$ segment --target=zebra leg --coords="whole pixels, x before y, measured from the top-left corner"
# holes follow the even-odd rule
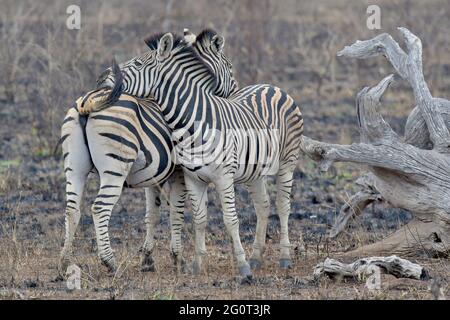
[[[183,249],[182,244],[182,230],[184,222],[184,210],[186,195],[186,188],[183,171],[181,170],[176,170],[170,179],[171,188],[170,189],[170,213],[171,235],[171,242],[170,246],[173,259],[178,271],[183,270],[184,273],[186,265],[182,253]]]
[[[215,181],[216,189],[220,197],[224,219],[224,223],[233,243],[234,252],[239,270],[240,275],[243,277],[243,282],[252,280],[252,275],[250,266],[246,260],[245,252],[241,243],[239,233],[239,222],[235,206],[235,197],[234,182],[232,178],[226,176],[216,182]]]
[[[71,109],[67,113],[65,121],[62,127],[62,136],[65,137],[62,146],[64,161],[64,170],[66,178],[66,200],[65,223],[65,236],[64,245],[59,257],[58,268],[59,276],[64,276],[67,268],[70,262],[70,258],[72,254],[72,247],[75,233],[81,216],[80,207],[82,197],[85,183],[88,175],[93,166],[87,146],[85,145],[82,128],[79,123],[79,114],[75,110]]]
[[[67,177],[66,194],[67,201],[65,215],[65,236],[64,245],[59,257],[58,269],[59,275],[63,276],[70,262],[70,257],[73,255],[72,248],[74,237],[81,216],[80,205],[87,174],[73,177],[66,174]]]
[[[161,202],[159,189],[156,187],[145,187],[146,203],[146,213],[145,217],[146,233],[145,241],[142,248],[142,252],[143,254],[141,264],[141,272],[155,271],[154,260],[152,255],[154,248],[155,242],[154,240],[156,227],[160,220],[160,208]]]
[[[286,165],[281,164],[277,179],[277,191],[276,206],[280,221],[280,259],[279,264],[281,269],[287,269],[291,267],[290,249],[291,245],[289,240],[288,227],[288,221],[290,212],[291,200],[291,192],[293,180],[293,173],[296,166],[289,163],[284,164]]]
[[[138,156],[132,149],[119,147],[111,143],[109,138],[100,134],[106,130],[99,121],[91,117],[88,121],[86,127],[86,132],[91,156],[94,166],[98,169],[100,180],[100,188],[91,209],[96,233],[98,255],[101,261],[108,269],[111,274],[116,271],[116,262],[110,242],[109,231],[109,223],[112,211],[118,200],[121,194],[124,183],[130,172],[132,167]]]
[[[110,273],[114,273],[116,270],[116,262],[110,242],[109,233],[109,223],[112,211],[121,194],[126,175],[120,176],[116,172],[114,176],[111,171],[104,171],[100,173],[100,188],[97,196],[92,206],[92,213],[96,234],[98,251],[98,255],[103,265],[105,265]]]
[[[255,208],[257,219],[255,238],[253,246],[253,250],[252,255],[250,261],[250,265],[252,269],[260,269],[262,265],[262,259],[265,249],[265,245],[267,228],[270,204],[270,199],[266,189],[266,179],[262,179],[254,182],[248,185],[252,200]]]
[[[193,273],[197,275],[202,271],[202,259],[206,252],[205,236],[207,220],[207,184],[192,178],[188,175],[185,176],[186,187],[191,199],[191,204],[192,204],[195,235],[195,256],[193,264]]]

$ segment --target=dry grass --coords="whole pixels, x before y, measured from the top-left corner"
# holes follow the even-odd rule
[[[294,203],[303,205],[295,211],[290,222],[291,238],[294,248],[294,268],[286,272],[278,269],[278,259],[279,224],[275,216],[270,219],[268,238],[267,259],[262,270],[255,272],[255,284],[242,286],[235,277],[236,273],[232,258],[230,243],[217,207],[213,204],[218,200],[214,191],[210,191],[210,217],[207,240],[208,255],[204,275],[177,274],[168,252],[169,242],[168,211],[167,204],[163,204],[161,222],[157,232],[157,245],[155,251],[156,273],[143,273],[139,271],[140,259],[138,252],[144,238],[143,217],[143,192],[127,189],[115,210],[111,224],[111,239],[118,259],[119,267],[115,276],[108,276],[97,258],[92,221],[87,212],[97,185],[95,181],[91,182],[87,190],[89,196],[83,207],[84,214],[75,241],[75,256],[73,262],[82,268],[82,290],[68,291],[65,282],[55,282],[57,275],[57,260],[63,237],[63,201],[55,194],[41,195],[49,199],[43,202],[33,191],[24,191],[18,196],[11,190],[4,199],[7,210],[0,222],[0,298],[9,299],[433,299],[426,282],[397,280],[383,276],[381,291],[368,291],[363,284],[355,281],[336,282],[324,279],[318,283],[311,282],[313,267],[327,257],[352,247],[378,240],[397,227],[394,218],[386,219],[387,206],[376,205],[373,212],[366,212],[366,219],[359,219],[353,223],[349,233],[330,243],[325,242],[323,232],[328,224],[323,221],[337,213],[346,196],[340,190],[352,193],[354,175],[339,175],[339,171],[348,172],[349,167],[340,168],[336,173],[328,173],[324,176],[317,176],[313,162],[302,161],[298,171],[309,170],[306,179],[297,181],[294,196]],[[254,232],[255,218],[244,191],[239,188],[238,208],[242,214],[241,233],[245,249],[250,252]],[[419,259],[419,263],[444,279],[445,290],[448,290],[449,272],[449,260]],[[190,261],[193,252],[192,223],[188,207],[186,219],[184,249],[185,255]],[[392,215],[398,218],[398,226],[406,220],[400,218],[401,214],[391,210]],[[343,199],[330,201],[326,199],[330,194],[337,197],[341,194]],[[297,250],[303,241],[305,245],[305,251]],[[316,181],[317,186],[310,183],[304,186],[304,181]]]
[[[51,247],[44,245],[39,241],[25,241],[19,242],[10,241],[2,243],[1,251],[3,263],[7,263],[0,273],[1,288],[0,298],[39,299],[217,299],[392,299],[433,299],[428,289],[429,283],[421,281],[405,280],[397,281],[391,277],[382,276],[382,290],[370,291],[365,288],[363,283],[353,281],[337,282],[325,279],[317,283],[310,282],[313,267],[325,257],[312,253],[295,257],[293,269],[287,272],[278,270],[274,249],[276,245],[271,240],[268,249],[268,259],[264,267],[255,273],[255,283],[251,285],[241,285],[234,277],[234,270],[228,251],[224,252],[212,245],[208,246],[207,272],[200,276],[177,274],[167,254],[167,242],[158,244],[155,254],[157,271],[153,273],[143,273],[139,271],[139,259],[136,251],[139,243],[135,241],[134,246],[127,243],[127,248],[118,248],[116,252],[119,264],[119,268],[115,276],[105,276],[105,270],[100,267],[95,253],[88,247],[79,247],[75,261],[82,269],[81,290],[68,291],[64,282],[54,282],[56,272],[57,246]],[[418,260],[435,274],[448,278],[449,262],[444,260]],[[187,252],[192,252],[188,246]]]
[[[115,278],[106,276],[96,257],[93,227],[88,208],[96,187],[95,181],[89,185],[83,215],[76,242],[76,262],[83,269],[82,291],[68,292],[64,283],[55,282],[57,259],[63,238],[64,180],[61,161],[52,158],[51,153],[58,138],[64,113],[77,97],[94,86],[96,77],[110,62],[114,55],[120,62],[146,49],[141,39],[152,33],[169,30],[180,32],[186,26],[197,32],[211,26],[227,36],[226,52],[233,62],[240,85],[264,82],[273,83],[288,91],[303,107],[306,134],[317,139],[340,143],[350,143],[358,139],[354,106],[355,93],[363,86],[372,84],[392,70],[383,59],[357,61],[335,57],[335,53],[345,45],[381,32],[395,33],[396,26],[406,26],[423,39],[425,76],[435,96],[450,96],[450,40],[448,36],[450,4],[447,0],[420,1],[413,0],[377,1],[382,10],[382,31],[366,30],[366,9],[369,1],[232,0],[146,1],[141,0],[97,2],[81,0],[82,30],[67,30],[65,8],[74,1],[16,1],[2,0],[0,16],[0,182],[0,298],[29,299],[33,298],[172,299],[248,299],[430,299],[430,294],[425,283],[409,282],[403,286],[388,277],[382,281],[387,285],[379,292],[368,292],[361,283],[323,281],[317,284],[306,282],[315,264],[338,251],[376,241],[408,220],[407,212],[377,205],[354,223],[348,233],[332,243],[325,243],[324,234],[341,206],[355,191],[354,181],[362,169],[346,164],[338,164],[327,174],[318,174],[316,164],[304,158],[300,161],[295,179],[290,227],[294,248],[305,242],[306,252],[302,256],[296,251],[294,268],[286,273],[277,269],[278,222],[273,207],[268,234],[267,264],[255,274],[256,284],[241,287],[234,279],[235,272],[215,193],[210,193],[209,212],[207,273],[199,277],[175,274],[167,250],[169,241],[167,207],[163,213],[156,254],[157,272],[145,274],[140,272],[137,252],[144,235],[144,203],[142,190],[126,191],[115,209],[111,223],[112,242],[121,265]],[[387,108],[383,113],[396,131],[401,132],[413,102],[410,88],[399,80],[385,98]],[[241,216],[241,232],[244,245],[249,253],[255,226],[255,216],[246,191],[239,186],[237,208]],[[448,260],[418,260],[442,278],[447,291],[450,277]],[[185,257],[192,258],[192,224],[189,207],[186,211]]]

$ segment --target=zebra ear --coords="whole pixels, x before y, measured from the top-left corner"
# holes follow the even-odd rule
[[[225,43],[225,38],[219,35],[214,35],[211,40],[211,48],[217,53],[222,51]]]
[[[157,50],[157,56],[159,60],[163,60],[167,58],[170,54],[171,51],[173,47],[173,36],[171,33],[167,33],[163,35],[159,41],[158,47]]]

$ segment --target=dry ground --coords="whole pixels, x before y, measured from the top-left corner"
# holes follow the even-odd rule
[[[199,277],[183,274],[177,275],[167,254],[167,241],[159,244],[155,252],[157,272],[145,273],[139,272],[139,260],[136,250],[140,242],[132,241],[120,245],[117,251],[120,266],[116,276],[106,276],[103,268],[101,268],[91,246],[82,246],[77,253],[76,262],[82,269],[82,290],[68,291],[64,282],[54,282],[56,272],[55,263],[57,257],[54,251],[59,247],[46,245],[38,240],[10,244],[8,252],[2,248],[2,263],[7,263],[7,269],[3,269],[0,274],[1,284],[0,297],[4,299],[185,299],[327,299],[433,299],[426,282],[382,276],[382,289],[378,291],[369,291],[361,284],[353,281],[337,282],[326,279],[317,284],[309,281],[314,265],[324,259],[324,254],[318,255],[312,252],[306,255],[295,255],[294,268],[286,272],[278,269],[273,240],[269,241],[266,264],[262,269],[254,274],[255,282],[250,285],[241,285],[234,277],[234,270],[228,249],[212,245],[208,245],[207,273]],[[448,281],[449,261],[424,259],[417,261],[429,269],[435,275],[444,275]],[[193,252],[188,245],[187,252]]]
[[[59,193],[44,190],[49,182],[47,175],[38,195],[33,189],[42,178],[39,173],[45,168],[39,167],[28,191],[9,190],[2,198],[0,257],[0,297],[19,299],[432,299],[427,282],[382,277],[382,290],[371,292],[364,288],[364,284],[349,280],[337,282],[325,279],[317,283],[311,281],[313,267],[328,256],[335,257],[337,253],[358,245],[376,240],[395,229],[410,218],[407,212],[391,209],[382,204],[377,204],[360,219],[354,222],[348,234],[333,242],[325,242],[324,233],[339,208],[339,192],[329,192],[320,190],[351,190],[352,175],[344,176],[318,176],[312,162],[305,159],[299,165],[294,193],[293,213],[290,220],[291,239],[293,246],[294,267],[288,271],[278,270],[278,219],[275,214],[271,215],[267,238],[268,245],[265,263],[262,270],[255,272],[255,283],[242,286],[236,278],[229,239],[225,232],[221,215],[216,205],[216,193],[210,189],[208,234],[207,238],[208,252],[205,273],[198,277],[188,274],[177,274],[168,251],[169,243],[168,209],[166,203],[162,207],[161,222],[157,234],[157,247],[155,251],[156,272],[142,273],[139,269],[140,259],[138,251],[144,237],[144,196],[142,190],[126,190],[114,212],[111,223],[111,237],[120,267],[115,276],[107,276],[97,257],[92,220],[87,212],[93,196],[88,196],[75,243],[75,254],[74,261],[82,270],[82,290],[71,292],[67,290],[65,282],[55,281],[57,277],[57,261],[63,238],[63,196]],[[255,215],[245,189],[239,187],[238,209],[241,214],[241,237],[247,252],[251,251],[255,222]],[[424,258],[416,261],[429,269],[433,275],[443,278],[445,291],[450,277],[449,260],[429,259]],[[189,262],[193,254],[192,224],[189,205],[187,205],[184,238],[185,256]],[[46,174],[60,175],[58,161],[47,160]],[[94,176],[87,190],[87,194],[94,194],[97,184]],[[310,173],[306,174],[302,171],[309,167]],[[305,250],[300,250],[303,242]]]
[[[374,84],[391,71],[384,59],[353,61],[334,57],[345,44],[383,32],[395,33],[396,26],[406,26],[423,39],[425,76],[435,96],[450,96],[450,40],[448,36],[450,4],[447,0],[420,1],[416,0],[376,1],[382,8],[382,30],[369,31],[365,26],[368,1],[247,0],[231,1],[188,0],[181,3],[166,0],[98,1],[79,0],[83,16],[81,31],[67,30],[65,8],[74,1],[20,1],[0,0],[0,153],[0,299],[64,298],[117,299],[238,299],[431,299],[426,282],[397,280],[384,276],[382,291],[368,292],[361,283],[324,281],[315,284],[309,281],[315,264],[350,248],[378,240],[409,220],[410,213],[381,204],[374,205],[338,240],[327,243],[324,236],[342,205],[355,191],[354,181],[364,169],[340,163],[324,174],[319,174],[315,164],[306,158],[301,160],[296,171],[290,225],[295,267],[287,272],[278,270],[277,250],[279,223],[273,208],[268,231],[267,259],[263,269],[255,273],[255,284],[242,286],[235,280],[229,240],[224,230],[215,192],[211,190],[209,199],[208,250],[207,272],[199,277],[183,274],[177,276],[168,253],[169,242],[167,206],[163,208],[155,256],[157,271],[153,273],[140,273],[138,251],[144,237],[144,195],[142,190],[126,190],[115,210],[111,222],[111,239],[121,265],[115,277],[107,277],[96,256],[93,224],[88,210],[96,190],[95,178],[89,185],[82,218],[75,243],[76,262],[82,269],[82,290],[68,293],[64,282],[55,282],[57,260],[64,236],[64,177],[61,160],[51,156],[65,111],[76,98],[93,87],[97,76],[109,63],[113,54],[120,61],[144,50],[142,38],[154,32],[170,30],[180,31],[187,26],[197,33],[205,26],[215,28],[227,37],[226,51],[233,63],[241,86],[253,83],[273,83],[288,91],[302,106],[305,122],[305,134],[316,139],[339,143],[358,141],[354,103],[355,93],[363,86]],[[397,132],[402,133],[406,117],[412,108],[412,95],[405,83],[398,81],[385,99],[383,114]],[[241,239],[249,254],[255,227],[255,216],[247,190],[238,186],[237,208],[241,218]],[[441,277],[448,297],[450,277],[449,261],[423,258],[417,261],[428,268],[433,275]],[[192,259],[192,223],[189,205],[186,209],[185,258]],[[275,196],[273,182],[269,187],[272,200]],[[303,241],[306,251],[298,250]]]

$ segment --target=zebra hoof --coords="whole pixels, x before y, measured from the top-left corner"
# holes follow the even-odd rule
[[[191,270],[187,264],[183,264],[181,265],[175,265],[175,272],[178,274],[182,274],[186,275],[190,274],[194,274],[193,270]]]
[[[115,259],[112,259],[108,261],[102,261],[102,264],[107,268],[107,272],[109,276],[111,276],[115,275],[117,269]]]
[[[250,279],[251,281],[252,277],[252,273],[250,267],[248,263],[246,263],[246,264],[240,267],[239,268],[239,272],[241,276],[241,277]]]
[[[155,264],[147,264],[145,265],[141,265],[140,271],[143,272],[155,272],[156,270],[155,266],[153,265]]]
[[[70,259],[67,257],[61,257],[58,263],[58,277],[62,277],[64,278],[67,269],[70,263]]]
[[[243,285],[250,285],[254,282],[253,277],[250,268],[251,267],[247,264],[239,268],[239,272],[241,277],[240,284]]]
[[[254,283],[254,281],[252,275],[245,277],[241,277],[240,285],[241,284],[242,285],[250,285]]]
[[[201,267],[197,262],[196,264],[195,260],[192,266],[192,274],[198,276],[196,275],[200,275],[201,271]]]
[[[262,262],[260,260],[256,259],[250,259],[249,264],[250,264],[250,268],[253,270],[260,270],[262,266]]]
[[[151,255],[144,255],[141,265],[141,269],[140,267],[141,272],[155,272],[156,270],[154,263],[154,261]]]
[[[284,258],[279,260],[279,267],[284,270],[290,269],[292,268],[292,264],[291,259],[288,259]]]
[[[185,264],[185,265],[180,268],[177,268],[176,270],[177,274],[191,275],[195,275],[193,269],[192,265]]]

